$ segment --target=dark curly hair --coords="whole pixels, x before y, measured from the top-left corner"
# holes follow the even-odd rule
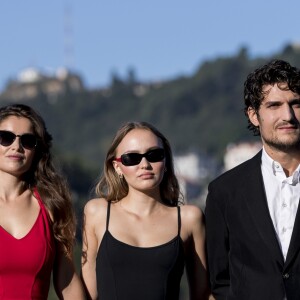
[[[275,59],[257,69],[253,72],[249,74],[244,84],[244,101],[245,105],[244,112],[248,119],[248,129],[253,131],[254,135],[260,135],[259,128],[253,125],[250,120],[248,116],[248,111],[249,107],[253,108],[256,113],[258,113],[261,104],[266,94],[263,90],[264,86],[269,85],[273,85],[278,84],[278,87],[284,90],[289,90],[300,95],[300,70],[295,67],[291,66],[288,62],[281,60]]]

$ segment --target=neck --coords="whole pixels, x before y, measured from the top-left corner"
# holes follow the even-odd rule
[[[121,207],[126,210],[139,215],[149,215],[155,211],[161,204],[161,200],[160,196],[148,194],[146,194],[143,192],[133,191],[135,192],[129,192],[127,196],[125,197],[120,201],[119,202]]]
[[[0,188],[0,199],[7,201],[16,199],[19,196],[24,193],[27,189],[25,182],[16,177],[6,173],[0,173],[0,183],[1,181]]]

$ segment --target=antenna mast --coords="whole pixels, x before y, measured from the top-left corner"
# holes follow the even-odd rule
[[[65,4],[64,11],[64,65],[67,70],[72,70],[74,66],[74,57],[73,38],[72,17],[72,8],[70,4],[66,5]]]

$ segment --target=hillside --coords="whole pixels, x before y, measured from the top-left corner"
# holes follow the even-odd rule
[[[243,111],[243,84],[247,74],[259,65],[275,57],[285,59],[300,67],[300,51],[296,47],[286,46],[281,53],[268,57],[250,58],[245,48],[240,49],[239,54],[229,57],[221,57],[202,63],[193,75],[185,77],[175,78],[168,81],[156,83],[143,83],[135,79],[131,72],[126,80],[114,75],[110,88],[95,90],[89,90],[82,88],[76,91],[68,89],[54,98],[48,94],[41,91],[38,95],[30,99],[18,100],[32,106],[38,110],[45,119],[49,130],[53,135],[56,152],[74,188],[81,192],[85,191],[101,170],[105,152],[116,130],[123,122],[131,120],[142,120],[150,122],[159,128],[170,140],[175,154],[182,154],[191,151],[210,155],[220,160],[228,143],[252,139],[251,133],[247,129],[247,123]],[[1,95],[0,100],[1,105],[9,103],[13,100]]]

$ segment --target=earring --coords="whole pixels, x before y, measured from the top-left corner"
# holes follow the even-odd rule
[[[121,173],[122,174],[118,174],[120,179],[123,179],[124,175]]]

